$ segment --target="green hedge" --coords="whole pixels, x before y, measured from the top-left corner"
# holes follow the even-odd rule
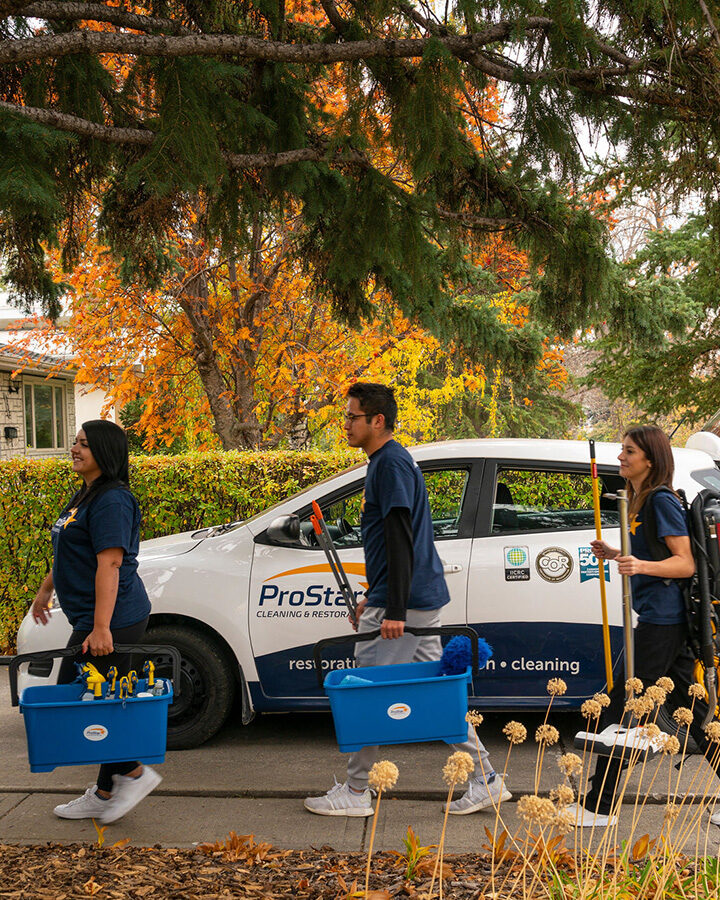
[[[207,525],[248,518],[292,494],[363,459],[352,453],[277,452],[241,452],[133,457],[131,464],[131,483],[143,514],[142,539],[150,538],[194,529]],[[50,529],[60,510],[79,484],[67,460],[33,460],[21,458],[0,462],[0,652],[8,652],[13,646],[17,628],[51,563]]]

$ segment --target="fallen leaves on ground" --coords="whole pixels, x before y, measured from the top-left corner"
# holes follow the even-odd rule
[[[0,900],[78,900],[93,896],[99,900],[216,900],[229,897],[256,900],[291,897],[306,900],[342,900],[353,896],[369,900],[418,900],[430,887],[430,874],[423,870],[414,882],[405,882],[395,856],[380,852],[373,860],[369,894],[362,893],[366,854],[339,852],[327,847],[309,851],[284,851],[255,841],[252,835],[230,834],[227,840],[190,849],[144,848],[140,847],[48,844],[27,846],[0,845]],[[466,854],[449,857],[444,893],[455,900],[472,900],[482,895],[489,881],[489,863],[482,855]]]

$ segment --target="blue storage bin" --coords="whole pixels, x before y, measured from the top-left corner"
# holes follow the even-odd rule
[[[333,670],[326,675],[323,684],[329,698],[340,752],[354,752],[365,746],[397,744],[440,740],[449,743],[464,743],[467,739],[468,686],[472,684],[471,668],[458,675],[440,675],[442,664],[438,661],[369,667],[347,670]],[[347,674],[372,682],[372,684],[339,684]]]
[[[145,763],[160,763],[164,761],[166,749],[168,709],[173,697],[172,683],[163,678],[163,695],[137,698],[136,693],[147,690],[147,679],[139,679],[134,695],[123,699],[105,699],[109,684],[103,683],[103,699],[82,701],[86,688],[80,681],[61,685],[33,686],[25,688],[20,696],[19,705],[25,723],[31,772],[48,772],[58,767],[111,762],[139,761]]]

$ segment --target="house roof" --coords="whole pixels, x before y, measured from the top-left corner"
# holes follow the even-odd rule
[[[77,368],[72,364],[72,357],[56,355],[28,350],[19,351],[0,341],[0,370],[11,371],[23,366],[23,371],[28,373],[39,372],[45,374],[53,372],[56,374],[73,375],[77,372]]]

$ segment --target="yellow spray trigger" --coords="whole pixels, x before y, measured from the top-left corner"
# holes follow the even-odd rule
[[[110,682],[110,692],[114,694],[115,693],[116,681],[118,673],[117,667],[111,666],[108,670],[107,677]]]
[[[123,676],[119,681],[118,696],[119,699],[124,699],[128,696],[129,690],[129,682],[127,676]]]
[[[129,694],[132,695],[138,680],[137,674],[135,670],[132,670],[128,673],[127,678],[129,686]]]
[[[94,699],[102,699],[102,685],[106,680],[105,678],[92,663],[86,663],[83,667],[83,671],[88,689],[93,691]]]
[[[144,664],[143,668],[143,672],[147,678],[147,687],[153,687],[155,682],[154,673],[155,666],[151,660],[147,660]]]
[[[94,677],[102,677],[97,669],[92,662],[87,662],[83,665],[82,670],[83,674]]]

